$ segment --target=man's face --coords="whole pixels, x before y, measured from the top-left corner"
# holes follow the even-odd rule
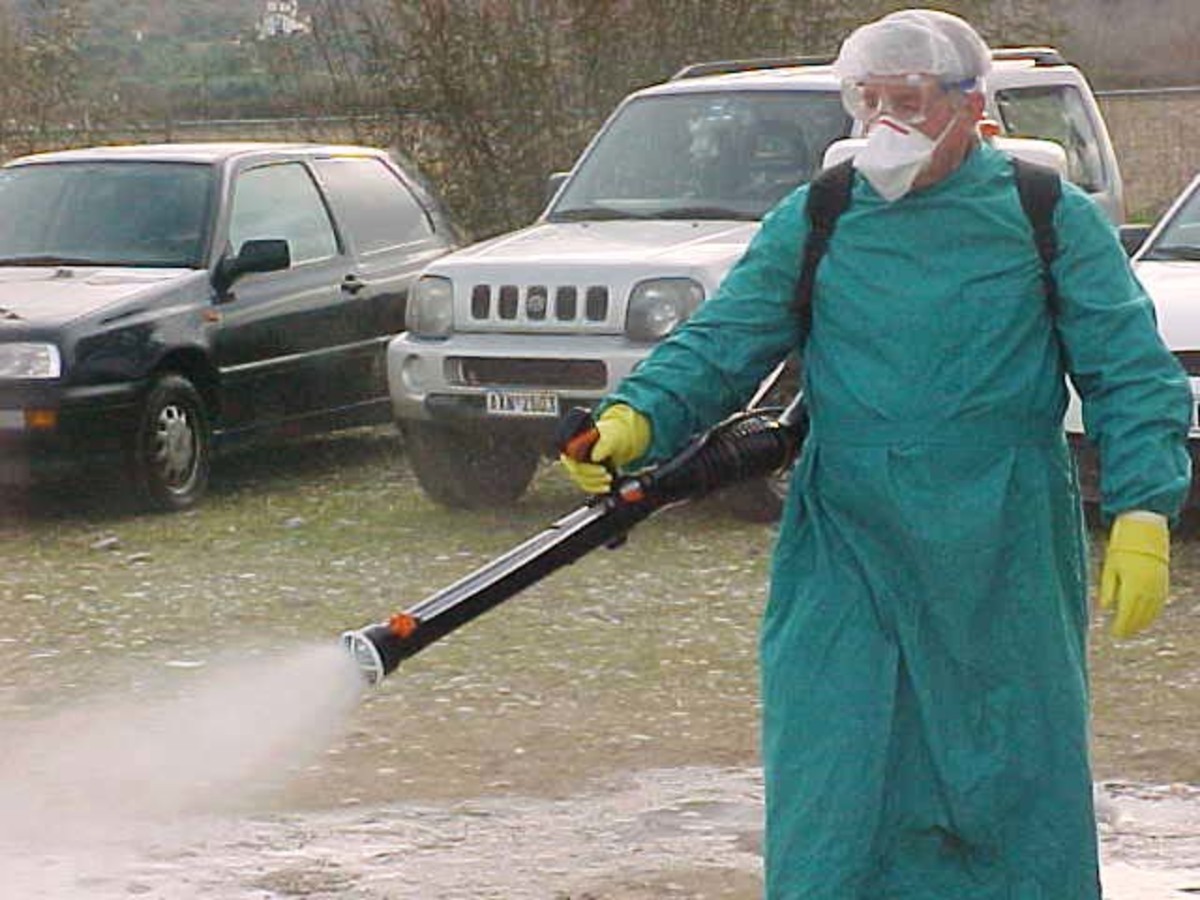
[[[925,101],[924,116],[920,121],[910,124],[931,139],[940,143],[950,138],[950,134],[947,129],[953,130],[957,120],[961,120],[964,109],[965,95],[955,90],[946,90],[939,85],[930,93]]]
[[[926,119],[915,127],[936,143],[930,163],[914,182],[914,187],[920,188],[940,181],[956,169],[979,142],[978,124],[983,115],[984,98],[982,93],[974,92],[965,94],[952,89],[948,91],[943,90],[939,98],[929,106]]]
[[[976,126],[983,113],[984,97],[977,91],[964,93],[959,86],[945,87],[934,76],[919,74],[891,76],[871,76],[863,80],[842,83],[843,103],[849,113],[862,122],[867,133],[885,115],[920,132],[935,143],[932,160],[913,183],[916,188],[941,180],[958,166],[978,140]]]

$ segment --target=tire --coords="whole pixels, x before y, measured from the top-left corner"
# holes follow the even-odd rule
[[[189,380],[177,374],[165,374],[155,379],[146,395],[139,416],[137,429],[129,454],[128,469],[138,497],[144,506],[157,511],[180,511],[195,506],[207,490],[211,459],[211,437],[208,414],[201,396]]]
[[[790,473],[790,468],[787,472],[768,478],[755,479],[726,489],[718,495],[717,501],[725,511],[740,520],[757,524],[771,524],[779,520],[787,493]]]
[[[536,450],[524,442],[483,429],[456,429],[430,422],[406,422],[401,428],[410,465],[422,489],[433,501],[449,508],[466,509],[512,505],[523,495],[534,477],[540,457]]]

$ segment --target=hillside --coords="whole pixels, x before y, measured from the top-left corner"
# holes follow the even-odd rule
[[[1195,48],[1195,36],[1200,33],[1200,0],[1043,0],[1041,6],[1048,30],[1065,29],[1049,38],[1083,66],[1098,87],[1118,87],[1200,84],[1200,55]],[[86,48],[88,57],[103,61],[111,73],[153,81],[168,75],[173,61],[185,69],[197,67],[179,52],[183,50],[193,56],[207,45],[230,43],[251,33],[266,3],[262,0],[0,0],[0,6],[12,5],[28,14],[36,10],[73,5],[83,10],[89,26]],[[977,8],[988,0],[914,0],[913,5],[927,4],[955,11]],[[891,0],[840,0],[854,12],[898,6]],[[302,14],[318,14],[322,4],[314,0],[299,0]],[[992,0],[995,9],[1020,9],[1012,0]],[[227,60],[218,66],[210,60],[209,71],[229,70]],[[1031,34],[1028,22],[1021,23],[1019,40]],[[361,0],[345,0],[348,9]],[[834,9],[839,0],[825,0]]]
[[[233,37],[250,29],[263,5],[262,0],[74,0],[75,5],[83,7],[94,35],[100,42],[132,40],[139,31],[144,38],[167,38],[188,41],[220,40]],[[45,0],[16,0],[15,6],[28,15],[45,4]]]

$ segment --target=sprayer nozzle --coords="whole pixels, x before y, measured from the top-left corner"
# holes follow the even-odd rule
[[[367,633],[367,628],[355,631],[347,631],[342,634],[340,641],[343,648],[351,657],[369,686],[377,686],[386,674],[382,658],[376,645]]]

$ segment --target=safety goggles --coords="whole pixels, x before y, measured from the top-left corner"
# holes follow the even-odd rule
[[[932,108],[950,90],[966,91],[974,85],[974,80],[947,85],[931,75],[910,74],[894,76],[873,76],[863,80],[845,79],[841,86],[843,104],[847,112],[857,120],[868,123],[885,114],[910,125],[918,125],[926,121]]]

